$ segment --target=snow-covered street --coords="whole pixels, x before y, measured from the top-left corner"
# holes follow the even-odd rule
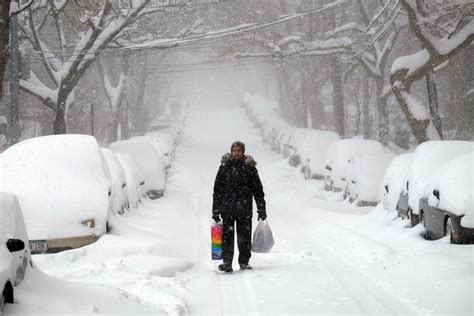
[[[177,149],[176,158],[169,172],[165,196],[157,200],[144,200],[139,207],[111,220],[112,231],[89,246],[56,254],[37,255],[33,258],[38,269],[61,280],[51,279],[34,270],[16,290],[17,304],[6,306],[6,314],[55,313],[151,313],[215,315],[324,314],[474,314],[474,249],[472,245],[450,245],[448,240],[428,241],[421,238],[423,227],[405,228],[408,223],[381,209],[370,207],[356,207],[343,201],[339,194],[324,191],[322,180],[304,180],[304,176],[263,143],[258,130],[251,126],[240,108],[210,108],[200,105],[189,109],[183,140]],[[252,254],[251,263],[255,270],[239,271],[235,255],[233,274],[217,272],[217,262],[211,260],[210,232],[213,183],[221,158],[235,139],[246,143],[246,152],[255,158],[266,196],[268,220],[275,238],[275,245],[269,254]],[[95,293],[83,284],[66,282],[62,280],[93,284]],[[70,295],[76,296],[77,304],[72,305]],[[118,303],[105,303],[102,297]],[[254,211],[254,225],[258,222]],[[65,284],[58,289],[59,281]]]

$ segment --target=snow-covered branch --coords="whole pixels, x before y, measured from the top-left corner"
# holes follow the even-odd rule
[[[424,30],[420,26],[425,19],[418,13],[412,2],[405,0],[401,0],[402,5],[408,14],[410,26],[413,32],[425,48],[417,53],[407,56],[400,57],[393,62],[391,70],[391,82],[392,90],[408,120],[416,138],[419,143],[432,139],[439,139],[440,137],[434,126],[427,108],[410,93],[411,84],[415,81],[420,79],[435,68],[448,60],[457,53],[469,45],[474,39],[474,20],[464,23],[464,26],[451,36],[447,35],[440,39]]]

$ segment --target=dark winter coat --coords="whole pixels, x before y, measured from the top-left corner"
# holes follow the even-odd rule
[[[233,159],[229,152],[222,157],[221,164],[215,179],[213,199],[213,214],[220,214],[223,218],[233,216],[242,216],[252,218],[252,198],[254,198],[259,211],[265,211],[266,205],[263,189],[258,173],[255,160],[250,155],[244,155],[240,160]]]

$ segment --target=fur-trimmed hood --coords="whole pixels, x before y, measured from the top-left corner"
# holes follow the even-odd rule
[[[254,167],[258,164],[257,163],[251,155],[244,155],[242,158],[243,162],[247,165],[253,167]],[[227,153],[222,156],[221,163],[223,165],[225,164],[232,159],[232,157],[231,153]]]

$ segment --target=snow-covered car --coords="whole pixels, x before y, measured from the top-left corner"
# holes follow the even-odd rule
[[[16,144],[8,148],[2,155],[2,178],[0,182],[0,190],[13,193],[18,197],[30,239],[31,253],[55,252],[80,247],[94,242],[109,229],[107,224],[110,205],[109,198],[111,191],[111,184],[104,170],[103,158],[95,138],[87,135],[52,135],[29,139]]]
[[[345,191],[345,197],[349,197],[350,202],[354,202],[356,205],[363,206],[374,206],[378,203],[380,186],[387,168],[392,160],[395,156],[393,153],[387,152],[386,153],[372,154],[368,154],[364,153],[353,156],[350,160],[350,165],[348,173],[348,179]]]
[[[420,222],[419,214],[419,202],[425,187],[432,181],[431,178],[440,166],[452,159],[466,153],[474,151],[474,142],[464,141],[429,141],[419,145],[415,151],[411,165],[408,180],[406,193],[402,192],[399,201],[399,213],[403,218],[405,210],[403,208],[406,195],[408,196],[407,201],[406,216],[410,218],[410,222],[413,227]]]
[[[170,134],[165,132],[161,132],[157,131],[158,132],[150,132],[145,134],[144,136],[153,138],[155,141],[159,143],[159,146],[163,154],[166,159],[165,159],[170,165],[175,155],[175,146],[176,148],[175,138]]]
[[[182,123],[176,121],[171,119],[166,119],[164,118],[154,123],[149,126],[148,131],[149,133],[156,132],[162,132],[170,134],[173,138],[173,143],[177,144],[181,138],[182,131],[183,127]]]
[[[289,158],[294,151],[296,144],[296,140],[301,133],[303,133],[303,129],[298,128],[294,127],[287,127],[283,132],[280,145],[283,158]]]
[[[325,190],[339,192],[344,190],[347,183],[349,160],[352,156],[364,153],[369,154],[381,154],[385,153],[385,149],[379,141],[363,139],[353,138],[351,139],[344,139],[335,141],[330,145],[326,154],[326,158],[324,174],[325,184]]]
[[[12,194],[4,192],[0,192],[0,287],[1,292],[0,313],[3,315],[4,303],[14,303],[14,288],[23,280],[28,268],[28,265],[33,266],[29,249],[27,232],[22,213],[17,197]]]
[[[380,192],[380,200],[384,209],[393,212],[397,212],[400,194],[406,191],[406,184],[410,168],[411,162],[413,158],[413,153],[405,153],[396,156],[390,163],[385,173],[379,190]]]
[[[324,179],[324,174],[326,154],[331,144],[340,139],[339,135],[337,133],[330,131],[311,130],[306,136],[301,150],[300,151],[301,169],[306,179],[312,178],[321,180]]]
[[[109,144],[109,148],[116,152],[121,152],[130,154],[135,160],[145,177],[145,187],[147,196],[151,199],[156,199],[164,195],[165,189],[165,166],[160,155],[151,143],[138,140],[137,142],[131,139],[124,141],[117,141]]]
[[[186,103],[184,99],[175,97],[171,97],[173,98],[169,98],[164,108],[163,112],[163,116],[167,116],[175,118],[178,121],[184,121],[186,113]]]
[[[141,197],[146,195],[145,182],[144,176],[141,170],[138,166],[134,158],[130,154],[119,152],[117,152],[116,155],[124,171],[126,179],[127,185],[126,187],[129,204],[129,207],[133,208],[137,208],[140,201],[141,203]]]
[[[290,143],[288,145],[289,156],[288,163],[293,167],[298,167],[301,163],[301,153],[304,148],[305,140],[311,129],[298,128],[293,131]]]
[[[174,153],[172,152],[170,147],[168,143],[161,138],[159,137],[153,137],[148,134],[144,136],[135,136],[130,138],[131,141],[142,142],[148,143],[152,145],[159,154],[164,164],[165,168],[166,169],[170,168],[174,157]]]
[[[426,229],[426,238],[431,239],[437,239],[448,235],[451,243],[474,243],[474,194],[473,190],[474,172],[474,151],[455,158],[442,165],[431,179],[429,184],[425,187],[420,202],[420,220],[424,225]]]
[[[113,214],[122,214],[128,207],[128,197],[126,185],[127,185],[125,174],[122,166],[116,156],[114,152],[108,148],[101,147],[101,152],[104,157],[106,163],[109,171],[112,185],[111,196],[111,210]]]

